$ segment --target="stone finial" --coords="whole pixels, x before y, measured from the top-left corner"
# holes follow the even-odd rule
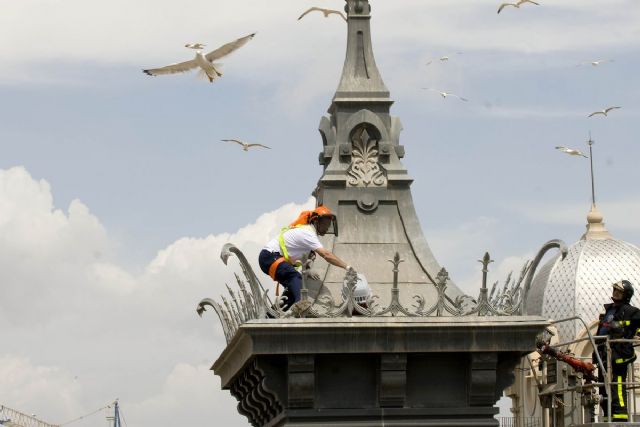
[[[603,216],[595,204],[592,204],[591,209],[587,216],[587,221],[586,230],[585,234],[581,238],[581,240],[599,240],[610,239],[612,238],[611,234],[607,230],[603,221]]]
[[[376,100],[390,103],[389,92],[384,83],[375,62],[371,43],[370,16],[371,7],[368,0],[346,0],[345,10],[348,15],[348,26],[347,50],[341,79],[333,101],[365,100],[369,101]]]

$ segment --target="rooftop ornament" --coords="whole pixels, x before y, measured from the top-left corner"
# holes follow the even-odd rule
[[[500,289],[496,280],[489,293],[487,285],[488,266],[492,261],[487,251],[481,261],[483,276],[479,297],[475,299],[469,296],[460,296],[452,301],[445,293],[449,275],[445,268],[440,269],[434,284],[437,291],[437,299],[426,309],[427,300],[422,295],[414,295],[413,300],[417,302],[411,307],[403,306],[400,301],[400,289],[398,285],[398,275],[402,261],[397,251],[391,260],[393,277],[390,302],[386,307],[380,307],[375,301],[380,297],[373,295],[364,303],[357,301],[354,292],[358,280],[357,273],[349,270],[345,276],[347,292],[343,293],[342,300],[337,303],[332,296],[323,295],[314,300],[309,298],[305,279],[314,261],[308,258],[303,264],[301,300],[286,311],[282,310],[282,297],[276,297],[273,301],[258,279],[243,253],[237,247],[230,243],[223,247],[221,258],[226,265],[230,256],[234,254],[238,259],[245,279],[235,274],[238,287],[237,291],[226,285],[228,296],[221,296],[222,303],[209,298],[201,299],[196,310],[200,317],[208,305],[213,308],[221,323],[227,343],[231,341],[242,324],[254,319],[282,319],[294,317],[301,318],[342,318],[356,316],[374,317],[395,316],[413,317],[470,316],[523,316],[525,303],[536,269],[544,256],[550,249],[558,248],[563,259],[567,253],[567,247],[563,241],[555,239],[547,242],[541,247],[533,261],[525,263],[516,281],[510,273]]]

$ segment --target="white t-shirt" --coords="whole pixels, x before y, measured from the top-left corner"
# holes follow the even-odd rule
[[[323,247],[319,240],[314,227],[310,225],[294,228],[293,228],[285,232],[283,236],[286,248],[291,261],[295,261],[299,259],[304,255],[308,254],[310,251],[314,251]],[[265,249],[271,252],[278,252],[282,255],[278,236],[267,243],[263,249]]]

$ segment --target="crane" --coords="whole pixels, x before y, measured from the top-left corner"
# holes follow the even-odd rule
[[[37,419],[33,416],[28,415],[0,404],[0,426],[11,427],[61,427],[58,425],[50,424]]]

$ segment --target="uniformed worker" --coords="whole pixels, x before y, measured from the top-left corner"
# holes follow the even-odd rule
[[[607,336],[611,339],[632,339],[640,326],[640,310],[630,304],[634,291],[632,284],[626,280],[622,280],[613,284],[612,303],[604,304],[605,312],[600,315],[600,320],[597,331],[597,336]],[[636,358],[632,342],[611,342],[611,417],[608,416],[607,390],[605,386],[598,387],[603,398],[600,403],[604,416],[603,422],[628,422],[627,386],[626,386],[628,367]],[[608,361],[605,341],[600,341],[597,345],[597,350],[606,370],[608,365]],[[598,374],[598,382],[604,382],[604,374],[600,368]],[[593,359],[594,363],[598,363],[594,352]]]

